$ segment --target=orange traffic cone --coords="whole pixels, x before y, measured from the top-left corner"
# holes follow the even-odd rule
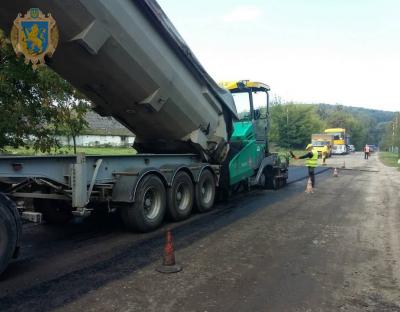
[[[312,185],[311,178],[309,178],[307,184],[307,186],[305,192],[309,194],[310,193],[314,193]]]
[[[338,177],[338,171],[336,167],[335,167],[333,171],[333,175],[334,177]]]
[[[178,272],[182,270],[181,266],[176,264],[175,259],[173,241],[172,233],[170,229],[168,229],[166,233],[166,241],[164,249],[164,257],[162,266],[161,266],[156,269],[158,272],[165,273],[174,273]]]

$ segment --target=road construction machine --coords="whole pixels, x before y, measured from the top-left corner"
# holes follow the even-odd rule
[[[21,233],[21,218],[30,221],[63,224],[74,216],[87,217],[100,206],[106,207],[109,212],[117,212],[128,229],[143,232],[154,230],[161,225],[166,215],[175,222],[190,217],[194,207],[201,212],[212,210],[216,196],[226,197],[240,187],[276,188],[285,184],[287,177],[287,163],[268,150],[268,85],[244,80],[218,85],[203,68],[155,0],[86,1],[20,0],[0,2],[0,27],[9,32],[17,15],[34,7],[45,13],[51,13],[59,30],[60,41],[52,58],[47,61],[50,67],[83,93],[94,104],[94,110],[104,116],[112,116],[136,135],[134,147],[139,154],[130,156],[63,155],[59,156],[0,156],[0,273],[18,252]],[[247,106],[247,114],[237,114],[234,97],[245,95],[246,101],[239,104]],[[265,96],[261,107],[254,106],[260,95]],[[30,201],[32,205],[17,204]]]

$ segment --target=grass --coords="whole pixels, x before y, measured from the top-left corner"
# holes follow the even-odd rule
[[[379,158],[383,163],[385,165],[391,167],[397,167],[399,170],[400,168],[400,167],[398,163],[398,155],[397,153],[385,152],[379,152]]]
[[[77,153],[84,153],[87,155],[133,155],[137,153],[133,148],[129,147],[77,147]],[[59,149],[55,150],[55,149],[48,153],[44,153],[39,151],[35,153],[35,150],[31,148],[25,148],[21,147],[19,148],[6,148],[3,155],[28,156],[58,155],[70,155],[74,154],[73,148],[63,147]]]

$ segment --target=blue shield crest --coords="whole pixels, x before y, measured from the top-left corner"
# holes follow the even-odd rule
[[[22,45],[23,50],[30,54],[39,54],[43,53],[47,50],[49,37],[49,23],[46,21],[21,21],[20,37],[21,35],[20,41]]]

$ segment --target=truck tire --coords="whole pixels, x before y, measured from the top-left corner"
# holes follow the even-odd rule
[[[279,188],[279,182],[277,178],[275,177],[274,170],[272,167],[268,166],[264,168],[263,173],[264,176],[263,179],[264,184],[261,186],[265,189],[269,189],[276,190]]]
[[[272,184],[272,180],[274,177],[273,173],[273,169],[270,167],[268,166],[263,169],[263,176],[260,182],[261,182],[261,187],[264,189],[271,189]]]
[[[121,208],[121,216],[123,222],[128,229],[133,231],[148,232],[153,230],[160,226],[164,218],[166,211],[166,191],[163,183],[157,175],[149,174],[140,181],[135,196],[135,202],[128,206]]]
[[[7,198],[4,195],[0,194],[0,274],[4,271],[7,266],[12,258],[16,250],[17,246],[20,228],[19,227],[19,219],[17,220],[15,216],[8,206],[14,204]],[[17,210],[15,207],[11,207],[13,209]]]
[[[60,225],[68,223],[73,217],[72,212],[72,207],[70,202],[62,200],[44,199],[40,198],[36,198],[33,200],[33,204],[35,211],[42,213],[43,220],[47,222],[45,223]]]
[[[197,210],[200,212],[204,212],[209,211],[213,208],[215,198],[216,190],[216,185],[215,181],[214,176],[211,171],[206,169],[202,172],[198,182],[195,187],[195,198]]]
[[[270,176],[268,180],[268,188],[274,190],[280,189],[279,188],[279,180],[274,176]]]
[[[264,170],[260,178],[259,185],[262,189],[267,189],[268,187],[268,173]]]
[[[190,216],[192,210],[194,199],[194,188],[192,180],[190,176],[184,171],[179,171],[176,175],[173,182],[171,187],[167,190],[167,201],[168,213],[170,217],[174,221],[178,221],[186,219]]]

